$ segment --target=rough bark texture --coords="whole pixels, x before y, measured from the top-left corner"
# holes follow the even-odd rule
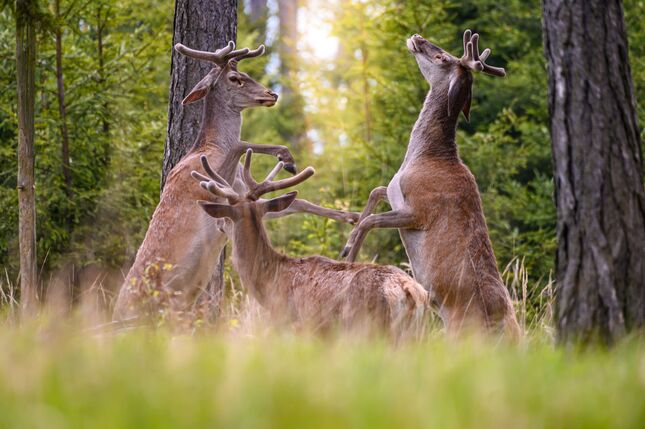
[[[645,200],[639,130],[628,57],[627,40],[621,2],[617,0],[543,0],[545,50],[549,68],[549,100],[554,167],[555,195],[558,215],[557,232],[558,239],[556,316],[560,342],[599,339],[610,343],[632,330],[644,327],[645,317]]]
[[[182,55],[172,49],[172,58],[167,137],[165,145],[162,172],[161,187],[163,188],[168,173],[187,152],[195,140],[199,130],[202,111],[201,103],[183,106],[181,102],[197,82],[203,78],[211,69],[212,65],[204,61],[198,61]],[[225,46],[231,40],[235,41],[237,26],[237,0],[176,0],[175,7],[173,44],[180,43],[197,50],[214,51]]]
[[[32,0],[16,0],[16,55],[18,118],[18,174],[17,178],[19,205],[19,228],[21,304],[23,311],[30,312],[35,306],[37,299],[36,235],[36,225],[34,167],[35,162],[34,141],[35,67],[36,50],[35,39],[35,22],[36,2]]]

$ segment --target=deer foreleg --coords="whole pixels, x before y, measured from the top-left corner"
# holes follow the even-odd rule
[[[284,162],[284,169],[293,174],[297,172],[295,161],[287,146],[275,145],[271,145],[255,144],[244,141],[239,141],[239,150],[241,154],[245,152],[249,149],[252,149],[254,153],[265,154],[274,156],[278,158],[278,160]]]
[[[353,262],[354,261],[367,234],[372,228],[397,228],[401,229],[412,228],[417,224],[416,218],[413,214],[406,211],[396,210],[389,212],[368,216],[357,225],[351,233],[347,243],[341,254],[341,257],[347,257],[348,261]]]
[[[385,201],[389,203],[387,195],[387,187],[383,186],[378,187],[373,189],[370,194],[366,205],[363,211],[360,216],[358,223],[359,223],[368,216],[373,213],[376,206],[380,201]]]
[[[268,213],[263,217],[266,219],[273,219],[296,213],[306,213],[328,218],[341,222],[348,223],[353,225],[357,223],[359,219],[359,214],[354,212],[350,212],[339,210],[322,207],[303,199],[297,199],[286,209],[279,212],[272,212]]]

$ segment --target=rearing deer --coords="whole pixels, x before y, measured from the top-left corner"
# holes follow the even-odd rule
[[[315,331],[325,331],[335,326],[348,328],[377,326],[398,338],[402,335],[414,334],[420,326],[427,302],[427,292],[403,271],[393,266],[340,262],[319,256],[291,258],[272,249],[261,219],[268,213],[278,213],[286,209],[294,202],[297,192],[293,192],[268,200],[259,199],[266,193],[294,186],[315,174],[313,168],[309,167],[293,177],[276,181],[272,181],[284,165],[280,161],[262,183],[254,182],[250,172],[252,150],[247,150],[242,178],[248,190],[242,193],[235,191],[225,179],[207,168],[210,178],[194,171],[192,176],[201,182],[201,186],[216,196],[227,199],[225,204],[200,201],[201,206],[211,217],[232,219],[233,264],[245,288],[274,316],[287,319]]]
[[[114,312],[114,319],[124,319],[137,316],[144,310],[141,306],[141,296],[146,287],[144,276],[146,267],[157,261],[170,265],[173,269],[161,271],[159,281],[166,287],[175,292],[172,305],[179,311],[189,309],[210,279],[227,239],[221,228],[221,224],[196,208],[194,200],[207,198],[208,193],[192,185],[190,172],[201,168],[200,156],[207,155],[221,176],[232,182],[238,172],[240,156],[250,147],[257,152],[276,156],[285,163],[285,169],[295,174],[295,163],[288,149],[283,146],[257,145],[240,141],[241,125],[241,111],[246,108],[260,106],[270,107],[276,103],[278,96],[236,68],[238,62],[246,58],[256,57],[264,53],[264,45],[252,51],[247,48],[236,50],[232,41],[227,46],[213,53],[194,50],[178,44],[174,47],[177,51],[192,58],[212,62],[213,68],[193,89],[183,101],[184,105],[204,98],[201,127],[193,146],[184,158],[173,168],[168,177],[158,205],[153,215],[147,232],[118,296]],[[299,204],[300,211],[306,211],[346,221],[356,220],[353,214],[321,208],[302,200]]]
[[[398,228],[412,267],[415,279],[429,291],[449,332],[457,332],[463,329],[484,328],[503,331],[513,339],[520,334],[510,297],[501,279],[489,237],[475,178],[459,157],[455,140],[457,121],[461,111],[468,121],[472,94],[473,71],[479,71],[494,76],[505,77],[505,70],[484,63],[490,52],[487,48],[480,56],[478,48],[478,35],[466,30],[463,40],[464,54],[461,58],[455,57],[416,34],[407,40],[407,48],[415,57],[422,74],[431,87],[419,117],[414,126],[403,163],[387,187],[378,187],[371,192],[368,202],[342,253],[350,262],[355,259],[366,235],[372,228]],[[383,199],[392,206],[392,211],[380,214],[371,214],[377,203]]]

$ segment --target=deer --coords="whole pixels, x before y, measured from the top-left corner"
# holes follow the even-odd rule
[[[349,261],[354,261],[368,232],[375,228],[397,228],[411,264],[413,276],[431,295],[433,307],[437,309],[448,333],[481,332],[500,334],[514,340],[521,335],[509,294],[500,275],[490,239],[475,178],[469,169],[460,159],[456,142],[456,127],[461,112],[469,122],[472,94],[473,72],[481,72],[491,76],[505,77],[505,69],[488,65],[485,61],[492,52],[488,48],[480,54],[478,44],[479,35],[468,30],[463,33],[464,54],[459,59],[417,34],[407,40],[407,48],[414,56],[423,76],[431,88],[427,95],[422,109],[413,129],[403,162],[387,186],[380,186],[371,191],[366,205],[341,254]],[[378,214],[372,212],[380,201],[387,202],[393,210]]]
[[[398,267],[336,261],[322,256],[290,257],[275,250],[272,246],[262,221],[266,215],[286,210],[296,200],[297,190],[269,199],[261,199],[263,195],[295,186],[313,175],[315,170],[310,166],[294,176],[280,180],[273,180],[283,167],[285,162],[280,161],[261,183],[255,182],[250,171],[253,150],[248,149],[242,175],[246,190],[242,192],[237,191],[222,177],[207,167],[208,177],[197,171],[192,172],[193,177],[200,182],[201,188],[226,202],[197,201],[206,214],[218,219],[226,219],[231,223],[227,229],[232,241],[232,262],[244,288],[275,318],[293,323],[297,326],[318,333],[327,333],[335,327],[345,330],[367,327],[399,339],[418,334],[428,301],[428,292]],[[203,156],[203,162],[208,166],[208,160]]]
[[[114,308],[113,319],[117,321],[137,319],[147,310],[141,305],[142,297],[149,286],[146,276],[148,267],[161,265],[163,269],[157,268],[156,280],[171,292],[171,307],[181,313],[192,308],[209,281],[227,240],[221,224],[195,207],[194,200],[207,198],[205,191],[192,186],[191,171],[200,169],[202,156],[208,156],[218,174],[232,182],[240,172],[239,158],[249,149],[276,157],[285,164],[284,169],[294,174],[296,170],[295,161],[286,146],[254,144],[240,140],[243,109],[261,106],[270,107],[276,104],[278,95],[239,70],[238,63],[242,60],[262,55],[265,49],[263,45],[252,51],[246,48],[236,50],[232,41],[227,46],[214,52],[194,50],[181,44],[174,45],[178,52],[191,58],[210,62],[213,66],[208,74],[200,80],[181,103],[185,105],[204,99],[200,130],[190,150],[170,172],[142,243],[120,290]],[[329,217],[345,222],[356,222],[358,214],[320,207],[305,200],[299,200],[287,214],[305,212]]]

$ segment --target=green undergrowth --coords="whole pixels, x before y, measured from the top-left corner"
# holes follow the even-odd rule
[[[633,338],[611,349],[569,350],[552,346],[549,341],[533,337],[520,346],[493,345],[478,341],[451,341],[436,332],[421,342],[393,345],[384,341],[340,338],[322,340],[294,334],[273,333],[256,336],[224,333],[173,337],[164,332],[134,331],[117,335],[91,335],[68,328],[38,329],[7,327],[0,334],[0,428],[349,428],[561,428],[641,427],[645,421],[645,342]]]

